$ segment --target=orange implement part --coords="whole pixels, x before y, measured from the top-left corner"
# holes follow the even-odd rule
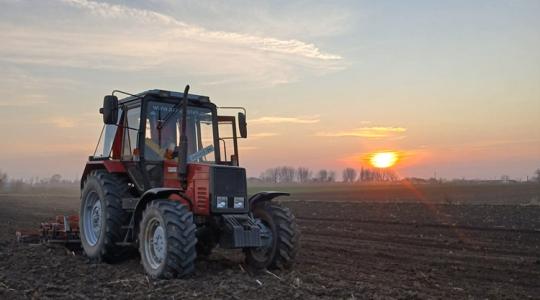
[[[79,215],[74,215],[68,216],[62,215],[58,215],[53,222],[42,222],[39,229],[25,229],[16,231],[17,241],[23,243],[36,243],[40,242],[49,243],[59,243],[70,244],[74,243],[76,244],[80,243],[79,230]]]

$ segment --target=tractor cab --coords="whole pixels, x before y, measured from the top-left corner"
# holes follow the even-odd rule
[[[177,178],[180,149],[180,141],[183,123],[181,109],[182,94],[163,90],[151,90],[135,95],[131,95],[119,101],[110,96],[105,97],[103,111],[104,124],[98,145],[90,161],[98,161],[107,160],[120,161],[130,176],[137,189],[141,192],[158,187],[177,187],[179,183]],[[199,164],[206,165],[239,166],[237,125],[236,116],[218,116],[217,112],[218,108],[205,96],[187,94],[188,101],[185,125],[185,136],[187,140],[187,165]],[[240,131],[246,138],[245,108],[236,108],[244,111],[238,114]]]

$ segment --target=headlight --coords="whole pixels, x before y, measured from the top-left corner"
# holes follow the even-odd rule
[[[237,209],[243,209],[244,207],[244,197],[234,197],[234,208]]]
[[[227,208],[228,198],[229,197],[223,196],[217,196],[216,205],[216,207],[221,209],[226,208]]]

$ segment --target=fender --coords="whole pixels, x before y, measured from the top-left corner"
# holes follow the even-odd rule
[[[182,189],[174,188],[152,188],[143,193],[136,205],[133,215],[134,219],[134,225],[136,226],[141,218],[142,217],[142,213],[148,203],[156,199],[171,199],[171,201],[187,202],[190,210],[192,209],[193,203],[191,199],[183,193]],[[174,196],[174,200],[170,198]]]
[[[80,182],[81,189],[82,189],[87,176],[91,171],[99,169],[104,169],[111,173],[126,173],[126,170],[122,162],[118,160],[95,160],[93,161],[91,160],[86,163]]]
[[[270,201],[275,198],[281,196],[290,196],[290,193],[275,191],[264,191],[256,194],[250,197],[249,200],[250,207],[252,207],[258,204],[263,202]]]

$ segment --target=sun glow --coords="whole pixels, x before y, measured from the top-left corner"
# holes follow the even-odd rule
[[[396,164],[398,160],[398,156],[396,152],[379,152],[371,155],[370,160],[371,165],[377,168],[387,168],[391,167]]]

